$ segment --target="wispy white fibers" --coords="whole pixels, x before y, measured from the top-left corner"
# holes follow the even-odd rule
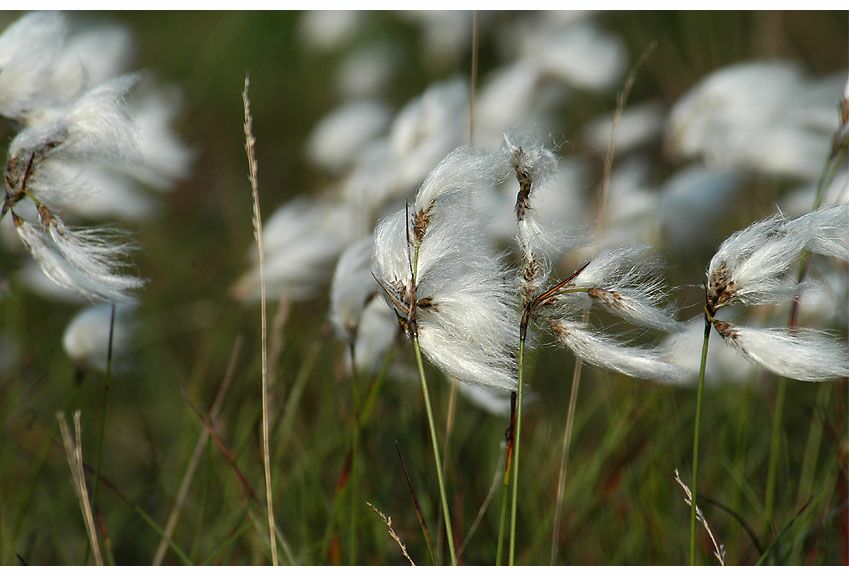
[[[19,118],[27,112],[49,83],[52,67],[60,55],[67,33],[67,25],[61,14],[50,12],[37,12],[25,15],[6,29],[0,36],[0,104],[0,115],[12,118]]]
[[[714,326],[725,342],[736,348],[752,362],[782,376],[801,381],[818,381],[849,376],[849,355],[844,344],[823,331],[804,328],[751,328],[718,321]]]
[[[263,226],[265,257],[265,275],[269,297],[286,297],[297,301],[310,298],[330,279],[336,259],[349,244],[367,235],[366,224],[360,211],[355,206],[329,198],[318,200],[299,197],[278,209]],[[238,299],[253,301],[259,298],[259,271],[255,249],[251,249],[252,266],[237,282],[232,292]]]
[[[385,355],[397,341],[400,334],[397,318],[395,314],[381,297],[373,297],[365,306],[359,320],[354,353],[356,366],[360,373],[366,375],[376,373],[380,368]],[[393,371],[393,375],[400,376]],[[400,377],[404,377],[403,373]]]
[[[501,178],[498,158],[469,148],[461,148],[452,153],[431,172],[408,211],[404,208],[382,220],[375,231],[373,270],[385,292],[386,300],[403,320],[408,319],[412,294],[416,295],[416,320],[420,345],[426,357],[446,373],[468,383],[510,390],[515,388],[516,377],[513,353],[518,343],[518,319],[512,282],[504,266],[487,241],[484,223],[473,199],[474,194],[485,192]],[[415,286],[412,277],[413,267],[417,269]],[[418,252],[417,263],[412,262]]]
[[[849,219],[849,208],[845,204],[816,210],[789,222],[779,215],[755,223],[741,231],[736,232],[723,242],[711,260],[708,269],[708,280],[709,297],[714,307],[721,307],[736,300],[748,304],[780,302],[796,295],[796,285],[786,275],[804,250],[844,259],[849,258],[849,240],[847,234]]]
[[[823,80],[806,78],[794,65],[782,62],[748,62],[723,68],[702,80],[677,102],[670,115],[668,129],[669,147],[683,156],[701,156],[711,163],[726,167],[749,169],[771,174],[787,175],[813,180],[820,174],[823,159],[828,156],[832,135],[837,127],[833,110],[838,102],[844,77],[836,77]]]
[[[566,298],[566,302],[587,297],[606,308],[614,314],[632,323],[664,331],[672,331],[678,328],[673,307],[666,307],[661,304],[667,297],[659,272],[659,260],[650,256],[648,246],[635,245],[604,250],[582,270],[572,282],[575,287],[589,289],[586,293],[573,294]]]
[[[105,304],[87,308],[75,315],[66,328],[62,340],[63,347],[66,353],[78,366],[103,372],[107,370],[112,305]],[[132,307],[118,306],[115,312],[112,349],[113,357],[113,368],[119,369],[125,365],[136,328],[134,323]]]
[[[611,369],[636,378],[670,382],[681,381],[685,376],[684,370],[671,362],[660,349],[624,344],[590,330],[583,322],[560,320],[554,320],[549,324],[556,338],[586,363],[604,368]]]
[[[361,149],[372,140],[382,133],[389,123],[390,115],[388,108],[380,102],[368,100],[348,103],[333,111],[319,121],[310,134],[307,146],[308,157],[316,164],[332,171],[343,169],[352,163]]]
[[[131,292],[140,288],[144,283],[141,279],[121,273],[121,263],[129,249],[128,244],[112,240],[101,231],[88,229],[72,231],[55,219],[44,228],[26,221],[13,214],[15,227],[22,242],[38,262],[46,275],[60,286],[78,293],[87,299],[126,303],[132,299]]]

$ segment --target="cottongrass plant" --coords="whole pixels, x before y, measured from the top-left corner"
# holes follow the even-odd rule
[[[818,209],[791,221],[779,214],[757,222],[744,229],[734,233],[721,244],[709,263],[705,284],[704,329],[694,426],[692,489],[694,495],[690,523],[690,563],[696,563],[695,537],[697,514],[695,503],[697,496],[701,409],[710,333],[714,329],[725,342],[752,363],[786,378],[813,382],[849,376],[849,355],[844,345],[824,331],[794,326],[758,328],[739,325],[716,318],[721,309],[734,304],[749,305],[774,304],[792,301],[797,298],[799,288],[797,280],[789,272],[806,251],[849,261],[849,205],[839,205]]]
[[[382,220],[374,233],[373,273],[384,295],[413,344],[429,424],[451,562],[456,565],[455,547],[441,460],[422,357],[422,353],[446,374],[467,383],[508,390],[515,389],[516,369],[514,356],[518,318],[514,304],[514,291],[501,258],[488,242],[476,195],[490,193],[503,177],[497,156],[462,146],[450,154],[432,171],[420,188],[412,204]]]
[[[518,230],[517,239],[522,256],[517,289],[524,310],[519,327],[518,378],[512,470],[512,493],[510,519],[509,564],[514,565],[519,487],[519,474],[524,386],[524,358],[531,323],[540,323],[560,345],[572,351],[581,361],[638,378],[677,382],[683,378],[684,372],[668,360],[662,349],[634,345],[610,337],[592,328],[583,317],[595,305],[635,326],[664,331],[675,331],[674,309],[661,305],[667,295],[657,274],[659,261],[648,256],[647,248],[638,246],[617,247],[606,250],[565,279],[550,286],[552,267],[546,254],[554,247],[560,251],[575,247],[576,239],[555,232],[533,208],[532,195],[535,186],[554,172],[557,157],[536,138],[506,134],[502,153],[513,170],[518,186],[515,209]]]

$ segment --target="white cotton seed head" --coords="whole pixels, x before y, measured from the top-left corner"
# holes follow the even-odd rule
[[[468,114],[468,88],[464,80],[457,78],[431,86],[420,96],[412,100],[398,113],[390,128],[389,145],[394,186],[405,194],[419,185],[438,162],[447,154],[467,140]]]
[[[783,277],[803,250],[806,240],[802,234],[788,233],[782,216],[775,216],[755,223],[743,230],[734,233],[721,244],[708,266],[707,278],[708,298],[713,306],[718,307],[726,305],[736,300],[750,304],[779,302],[793,295],[794,290]]]
[[[0,36],[0,115],[12,118],[19,118],[26,114],[38,100],[49,83],[51,71],[61,53],[67,33],[67,25],[63,15],[55,12],[34,12],[23,16],[5,30]]]
[[[362,148],[382,133],[389,123],[390,115],[388,108],[379,101],[362,101],[345,104],[321,119],[310,134],[307,146],[307,152],[311,161],[317,165],[332,171],[338,171],[351,165]]]
[[[775,373],[792,379],[804,381],[819,381],[849,376],[849,354],[844,344],[823,331],[803,328],[790,329],[784,328],[751,328],[718,321],[714,326],[725,342],[742,352],[745,357],[755,364]]]
[[[849,204],[841,204],[816,210],[791,221],[787,224],[788,234],[798,235],[807,240],[805,247],[809,251],[849,262]]]
[[[567,26],[547,39],[535,57],[539,59],[541,68],[547,73],[576,88],[597,91],[609,90],[620,79],[625,69],[626,59],[625,47],[618,38],[601,30],[593,22],[583,21]]]
[[[634,324],[665,331],[676,331],[679,327],[674,317],[674,306],[663,304],[668,296],[659,273],[660,269],[660,261],[650,255],[648,245],[633,245],[605,249],[584,268],[573,281],[576,287],[588,289],[587,296],[595,303],[600,304],[612,313]],[[565,303],[583,298],[584,294],[577,293],[563,299]]]
[[[700,156],[712,164],[729,168],[754,170],[765,173],[813,179],[819,175],[823,158],[827,156],[834,127],[833,109],[839,93],[837,83],[830,79],[814,80],[806,78],[794,64],[783,62],[747,62],[723,68],[703,79],[676,103],[670,115],[668,127],[668,147],[683,156]]]
[[[368,302],[376,293],[378,287],[371,273],[371,260],[373,239],[371,235],[349,246],[341,255],[337,263],[331,285],[330,297],[331,305],[330,316],[334,326],[340,336],[351,341],[355,340],[364,309]]]
[[[15,224],[20,239],[40,265],[45,274],[53,281],[62,287],[77,292],[88,300],[124,303],[132,301],[131,293],[143,286],[144,282],[138,278],[124,274],[120,271],[124,264],[122,260],[126,257],[130,248],[115,235],[114,231],[91,229],[73,230],[65,226],[57,218],[50,223],[47,230],[16,217]]]
[[[133,122],[133,139],[138,155],[126,158],[131,162],[121,161],[118,167],[139,181],[158,190],[166,190],[174,186],[176,182],[189,176],[192,164],[198,151],[184,143],[174,130],[173,124],[182,106],[182,95],[174,86],[162,88],[154,88],[145,83],[144,89],[128,103],[127,111]]]
[[[32,121],[29,127],[18,134],[9,146],[9,157],[26,157],[31,151],[43,148],[46,143],[52,143],[48,153],[50,157],[63,156],[67,158],[116,162],[137,161],[139,155],[135,140],[135,126],[125,107],[125,98],[141,77],[131,74],[112,79],[90,89],[70,104],[58,108],[42,110]]]
[[[627,345],[592,331],[588,326],[582,323],[565,320],[553,320],[551,324],[551,329],[558,340],[586,363],[625,374],[636,378],[666,382],[680,382],[686,378],[686,372],[680,367],[672,363],[663,349]]]
[[[103,372],[107,371],[112,305],[99,305],[85,309],[76,315],[67,326],[63,335],[62,344],[66,353],[78,366]],[[132,307],[118,306],[115,311],[112,348],[113,369],[121,369],[126,365],[131,347],[134,334],[136,330]]]
[[[53,107],[68,103],[90,88],[107,80],[118,76],[128,69],[133,55],[133,45],[130,33],[124,27],[112,25],[99,25],[95,27],[83,28],[69,36],[57,60],[52,63],[49,83],[39,98],[38,107]]]
[[[413,288],[412,271],[413,251],[418,250],[416,271],[417,323],[419,341],[424,355],[447,374],[467,383],[509,390],[515,388],[515,368],[514,351],[518,343],[518,315],[515,304],[515,288],[500,259],[496,256],[485,235],[485,225],[471,197],[480,183],[478,178],[470,179],[466,157],[455,153],[429,176],[408,221],[406,210],[400,210],[380,222],[375,231],[373,270],[385,292],[385,300],[403,318],[407,317]],[[458,182],[448,178],[450,174],[457,174]],[[420,213],[427,214],[423,224]],[[463,169],[455,172],[458,162]]]
[[[430,173],[419,189],[412,207],[416,212],[429,212],[440,197],[456,193],[460,193],[472,197],[477,194],[490,194],[492,189],[507,176],[507,167],[501,163],[498,155],[482,151],[469,147],[459,147],[446,156]]]

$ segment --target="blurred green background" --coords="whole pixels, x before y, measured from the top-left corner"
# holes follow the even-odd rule
[[[182,90],[185,99],[178,130],[200,153],[191,178],[166,197],[161,217],[134,230],[143,248],[136,262],[149,283],[141,297],[143,327],[133,369],[114,378],[102,473],[117,490],[102,486],[97,506],[118,564],[149,564],[160,538],[140,511],[163,526],[202,425],[181,392],[206,411],[221,381],[236,339],[243,341],[232,386],[218,428],[236,466],[211,442],[200,466],[175,538],[194,563],[269,563],[263,514],[233,470],[237,468],[262,501],[263,481],[259,442],[259,309],[230,301],[227,290],[243,270],[252,241],[250,197],[243,146],[241,90],[245,73],[249,71],[263,211],[266,216],[289,198],[318,191],[330,178],[305,162],[304,141],[317,120],[341,102],[332,87],[332,71],[344,52],[315,53],[298,41],[298,13],[124,12],[77,16],[125,23],[136,37],[138,66]],[[565,502],[559,561],[586,564],[680,564],[687,560],[689,510],[672,478],[673,469],[690,470],[694,390],[659,386],[587,368],[579,400]],[[726,384],[706,391],[700,492],[740,514],[766,547],[781,534],[769,562],[846,563],[847,396],[845,383],[791,384],[786,408],[773,533],[765,534],[763,502],[775,377],[757,372],[747,385]],[[61,333],[75,309],[28,294],[12,281],[11,294],[0,302],[0,324],[22,342],[20,368],[0,380],[0,563],[77,564],[86,555],[86,536],[53,415],[58,410],[82,409],[85,457],[94,462],[105,378],[95,373],[79,376],[61,348]],[[326,298],[292,307],[273,393],[273,417],[281,422],[273,437],[276,516],[297,563],[348,562],[349,533],[345,495],[340,495],[341,522],[328,528],[354,416],[350,385],[342,368],[345,349],[327,329]],[[790,58],[819,76],[847,70],[848,13],[624,12],[598,15],[599,25],[623,38],[632,62],[652,39],[659,44],[638,78],[631,101],[657,95],[669,105],[703,75],[723,65],[754,58]],[[362,497],[386,512],[417,563],[429,563],[426,551],[393,444],[399,442],[432,534],[437,535],[438,499],[425,421],[417,388],[388,379],[376,401],[374,418],[363,434]],[[541,399],[528,410],[523,445],[519,562],[548,564],[560,445],[573,363],[572,355],[545,348],[536,360],[532,383]],[[472,524],[496,474],[505,422],[477,410],[460,398],[452,436],[441,443],[448,452],[447,480],[459,538]],[[436,66],[426,60],[417,28],[393,13],[370,14],[362,41],[382,35],[399,43],[402,62],[385,98],[397,109],[436,79],[469,72],[470,52]],[[359,563],[399,563],[403,561],[377,517],[363,505],[359,515]],[[728,563],[754,563],[761,555],[739,521],[715,506],[705,510],[728,552]],[[569,152],[582,153],[580,139],[570,140],[588,120],[615,108],[615,95],[579,94],[562,110]],[[687,286],[677,296],[688,317],[699,312],[701,274],[710,254],[694,254],[670,264],[670,283]],[[462,557],[467,564],[493,563],[498,522],[498,494]],[[812,494],[796,494],[811,419],[825,423]],[[500,63],[497,29],[515,15],[495,14],[479,40],[481,77]],[[432,392],[442,428],[450,393],[443,377],[432,371]],[[730,216],[728,232],[757,214],[749,202]],[[14,257],[0,253],[0,268],[13,269]],[[672,169],[661,159],[655,168],[659,179]],[[706,539],[700,546],[702,562],[712,562]],[[602,158],[592,166],[599,181]]]

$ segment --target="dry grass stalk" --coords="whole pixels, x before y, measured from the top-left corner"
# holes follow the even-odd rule
[[[392,522],[391,517],[387,516],[372,504],[366,500],[366,503],[380,518],[387,528],[389,536],[393,539],[400,549],[402,554],[409,562],[411,566],[417,566],[409,555],[404,544],[392,526]]]
[[[721,565],[725,567],[725,560],[726,552],[725,548],[717,539],[710,527],[703,513],[698,505],[695,506],[698,521],[702,524],[712,543],[714,556]],[[675,481],[681,488],[685,496],[684,501],[688,506],[692,506],[692,493],[688,486],[681,480],[677,467],[674,471]]]
[[[103,566],[103,561],[97,536],[85,478],[82,450],[80,415],[80,411],[74,411],[74,424],[75,434],[72,438],[64,412],[59,411],[56,415],[59,425],[63,443],[71,473],[72,483],[80,505],[96,565]]]
[[[174,506],[168,518],[163,535],[153,560],[153,565],[158,566],[162,564],[168,548],[168,542],[172,537],[188,495],[189,490],[201,459],[209,440],[209,433],[204,427],[199,434],[193,453],[178,490]],[[209,417],[210,423],[214,424],[217,419],[223,405],[223,402],[235,376],[235,370],[243,339],[239,336],[234,343],[225,374],[210,410]]]
[[[277,544],[275,537],[275,523],[273,511],[273,505],[269,437],[268,380],[267,306],[261,211],[260,207],[256,156],[255,151],[255,139],[252,126],[253,120],[250,109],[249,88],[249,78],[246,74],[243,93],[245,148],[249,170],[248,177],[251,187],[253,206],[252,220],[254,236],[258,252],[260,283],[261,321],[261,361],[262,369],[261,386],[262,408],[262,447],[266,492],[266,501],[269,536],[273,565],[278,566]]]

